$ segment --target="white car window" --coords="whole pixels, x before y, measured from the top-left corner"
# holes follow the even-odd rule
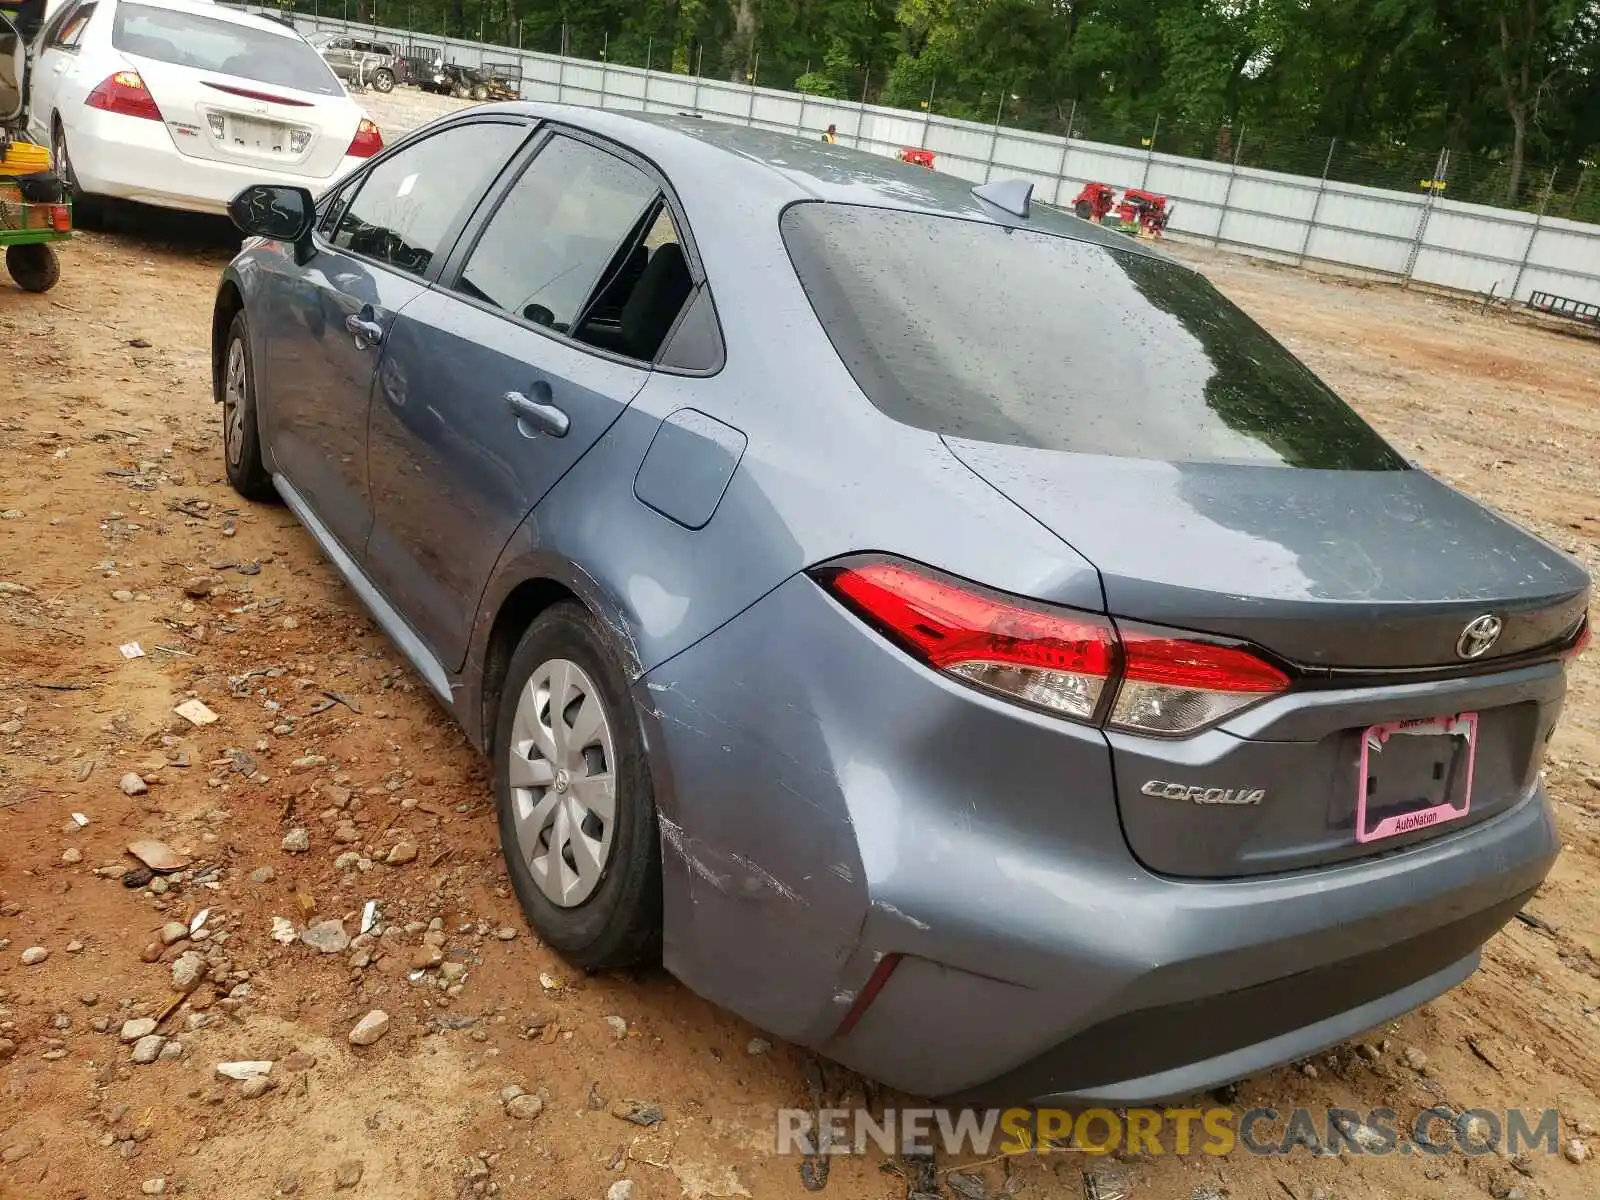
[[[301,38],[207,16],[133,3],[118,4],[112,31],[113,46],[122,53],[331,97],[343,95],[343,88],[319,54]]]

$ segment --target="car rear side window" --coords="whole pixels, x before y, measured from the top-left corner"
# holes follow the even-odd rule
[[[476,122],[450,127],[396,151],[374,165],[347,206],[338,214],[332,244],[415,275],[425,275],[435,256],[448,249],[444,242],[467,209],[475,203],[525,138],[528,129],[519,123]]]
[[[465,264],[457,289],[472,298],[591,346],[645,361],[652,361],[692,289],[687,259],[656,182],[641,169],[596,146],[558,135],[545,146],[506,195]]]
[[[1200,275],[1132,248],[1126,250],[1027,229],[928,214],[839,204],[803,203],[787,209],[780,225],[791,259],[827,335],[870,402],[897,421],[945,435],[1021,447],[1173,461],[1243,462],[1329,469],[1402,469],[1407,464],[1326,385]]]
[[[157,61],[326,96],[343,95],[342,87],[318,52],[297,36],[187,12],[133,3],[118,4],[112,30],[112,44],[120,52]]]

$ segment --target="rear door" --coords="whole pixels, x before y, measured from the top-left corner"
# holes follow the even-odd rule
[[[116,6],[111,32],[112,47],[138,72],[159,107],[178,151],[191,158],[234,163],[325,180],[339,169],[354,137],[360,114],[325,61],[293,31],[264,20],[218,17],[124,1]]]
[[[100,79],[88,80],[81,76],[80,69],[82,38],[97,7],[95,0],[83,0],[65,6],[45,25],[38,39],[28,81],[27,126],[30,134],[40,145],[51,145],[53,121],[56,114],[75,100],[81,100]]]
[[[529,125],[517,120],[473,120],[397,147],[331,196],[314,241],[316,252],[304,266],[297,266],[286,247],[278,270],[265,278],[251,316],[261,323],[257,332],[270,445],[277,465],[352,557],[360,558],[372,520],[367,478],[367,411],[372,381],[397,313],[425,292],[474,203],[527,136]]]
[[[367,569],[447,667],[458,667],[465,657],[471,621],[498,555],[529,511],[625,410],[650,376],[650,363],[692,288],[687,256],[654,174],[610,147],[560,133],[550,137],[453,256],[440,289],[419,297],[399,315],[374,398],[370,436],[374,520]]]

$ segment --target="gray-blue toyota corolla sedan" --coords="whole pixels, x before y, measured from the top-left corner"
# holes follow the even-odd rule
[[[1306,368],[1197,274],[1130,240],[1031,201],[1025,183],[980,185],[847,149],[704,121],[517,103],[466,109],[393,145],[319,199],[281,186],[246,189],[232,209],[249,241],[223,275],[214,313],[214,372],[229,479],[246,498],[287,503],[492,766],[510,880],[539,936],[586,969],[658,959],[690,987],[759,1026],[896,1087],[941,1099],[1127,1103],[1193,1093],[1308,1054],[1397,1016],[1470,976],[1484,943],[1540,886],[1559,848],[1538,768],[1563,700],[1567,665],[1586,641],[1589,579],[1572,560],[1409,464]]]

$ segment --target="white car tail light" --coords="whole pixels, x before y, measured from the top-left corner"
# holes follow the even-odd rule
[[[1289,676],[1245,648],[1190,638],[1176,632],[1118,628],[1105,616],[1050,608],[995,594],[906,565],[879,561],[824,568],[815,574],[819,582],[859,616],[924,663],[991,692],[1076,720],[1157,736],[1187,735],[1289,686]]]
[[[383,149],[384,144],[380,130],[370,119],[361,118],[356,133],[346,153],[348,157],[366,158],[371,157]]]
[[[85,101],[86,106],[115,114],[159,121],[165,120],[138,71],[124,70],[113,74],[92,90]]]

